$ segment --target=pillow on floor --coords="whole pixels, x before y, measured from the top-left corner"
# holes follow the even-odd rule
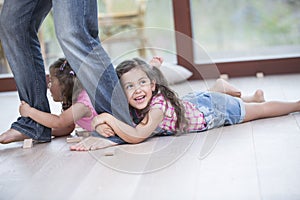
[[[192,72],[185,68],[185,67],[178,65],[170,63],[166,63],[164,62],[160,68],[161,71],[167,80],[170,85],[178,83],[185,81],[192,76]]]

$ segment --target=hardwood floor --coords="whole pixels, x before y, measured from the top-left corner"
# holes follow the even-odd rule
[[[106,149],[88,152],[75,152],[69,151],[70,144],[66,143],[66,137],[52,139],[51,143],[35,144],[31,149],[22,149],[22,141],[5,145],[0,144],[0,199],[6,200],[17,199],[52,199],[123,199],[224,199],[266,199],[270,200],[284,199],[295,200],[300,198],[300,113],[294,113],[286,116],[259,120],[200,133],[183,135],[179,137],[156,137],[136,145],[123,145],[109,148],[114,152],[114,156],[105,156]],[[246,93],[252,93],[255,89],[260,88],[264,90],[266,100],[300,100],[300,73],[291,75],[267,76],[263,78],[249,77],[228,79],[233,84]],[[0,132],[7,130],[18,115],[18,108],[19,102],[16,92],[0,93]],[[203,90],[212,84],[214,80],[192,81],[172,86],[181,95],[194,89]],[[59,105],[51,102],[52,112],[59,112]]]

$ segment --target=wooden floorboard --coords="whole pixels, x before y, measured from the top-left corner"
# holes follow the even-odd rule
[[[242,124],[216,129],[202,133],[190,134],[178,137],[158,137],[150,139],[143,143],[135,145],[125,145],[114,147],[114,156],[104,156],[105,150],[100,150],[92,152],[73,152],[69,150],[70,144],[66,143],[66,137],[56,138],[50,143],[34,144],[33,148],[27,149],[22,149],[22,142],[4,145],[0,144],[0,199],[8,200],[15,199],[52,199],[72,200],[77,199],[220,199],[286,199],[293,200],[300,199],[300,113],[294,113],[286,116],[259,120]],[[240,88],[246,93],[252,94],[256,88],[264,89],[266,99],[285,100],[300,100],[300,74],[286,75],[266,76],[261,79],[254,77],[230,78],[229,81]],[[4,132],[17,117],[19,101],[16,92],[0,93],[0,131]],[[215,80],[206,80],[204,81],[192,81],[172,86],[179,94],[183,95],[192,90],[203,90],[212,84]],[[60,112],[59,104],[55,104],[50,101],[53,112]]]

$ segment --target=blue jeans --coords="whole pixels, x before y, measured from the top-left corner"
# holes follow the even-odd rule
[[[188,101],[192,103],[204,114],[205,120],[207,124],[207,129],[215,128],[227,125],[231,125],[240,123],[244,120],[245,114],[245,108],[244,104],[241,99],[226,94],[214,92],[194,92],[186,95],[181,99]]]
[[[42,111],[50,112],[49,105],[46,94],[47,87],[45,76],[45,70],[38,40],[37,33],[40,26],[46,16],[52,7],[56,34],[60,45],[67,59],[71,65],[77,76],[87,91],[95,108],[98,113],[107,112],[112,114],[122,121],[132,125],[127,101],[109,57],[101,45],[98,35],[97,0],[5,0],[1,13],[0,24],[0,35],[2,44],[16,82],[20,99],[26,101],[32,106]],[[13,123],[11,128],[15,129],[28,136],[39,141],[51,141],[51,130],[35,122],[28,118],[20,117],[17,121]]]

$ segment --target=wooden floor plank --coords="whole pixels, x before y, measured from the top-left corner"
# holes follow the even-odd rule
[[[66,137],[56,138],[51,143],[34,144],[32,148],[22,149],[22,142],[4,145],[0,144],[0,199],[65,199],[135,199],[278,199],[300,199],[300,155],[300,113],[295,113],[290,115],[276,118],[258,120],[242,124],[190,135],[178,138],[177,142],[170,143],[175,137],[161,137],[151,139],[141,144],[120,146],[113,149],[114,156],[105,156],[105,151],[101,150],[93,152],[73,152],[68,149],[71,144],[66,142]],[[295,100],[300,99],[299,74],[276,76],[229,78],[229,82],[235,85],[247,94],[251,94],[258,88],[264,89],[266,100]],[[0,131],[3,132],[9,128],[11,123],[18,115],[18,107],[19,101],[16,93],[0,93]],[[191,90],[204,90],[209,85],[213,84],[214,79],[203,81],[193,81],[172,86],[181,96]],[[57,105],[50,101],[54,111],[61,112]],[[146,171],[154,167],[161,166],[161,168],[153,171]],[[181,155],[175,160],[174,155]],[[1,113],[10,113],[5,116]]]

